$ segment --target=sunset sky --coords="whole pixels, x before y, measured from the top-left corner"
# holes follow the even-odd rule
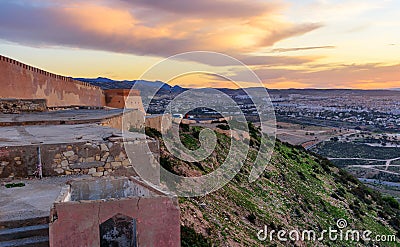
[[[128,0],[0,0],[0,53],[28,64],[59,74],[76,77],[106,77],[114,79],[137,79],[153,64],[165,58],[178,53],[193,51],[210,51],[223,53],[238,59],[255,71],[267,88],[400,88],[400,0],[302,0],[260,1],[237,0]],[[194,87],[232,87],[228,82],[218,81],[217,77],[206,77],[203,81],[192,79],[177,81],[181,86]],[[228,74],[234,79],[241,80],[241,67],[209,61],[201,66],[206,70],[217,67],[222,75]],[[179,71],[173,68],[197,63],[194,58],[192,61],[174,61],[172,68],[157,78],[142,78],[150,80],[160,80]]]

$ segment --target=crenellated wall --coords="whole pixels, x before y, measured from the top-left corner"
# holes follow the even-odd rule
[[[9,58],[0,55],[0,98],[33,99],[46,99],[48,107],[63,106],[105,106],[105,95],[102,89],[84,82],[77,81],[70,78],[50,73],[34,67],[30,66]]]

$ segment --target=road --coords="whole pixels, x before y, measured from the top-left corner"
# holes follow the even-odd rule
[[[392,174],[400,175],[400,174],[392,171],[388,171],[389,167],[400,167],[400,165],[391,165],[392,162],[398,160],[400,160],[400,157],[396,157],[398,158],[383,160],[385,159],[374,159],[356,158],[331,158],[330,156],[329,160],[355,160],[374,161],[380,161],[385,162],[385,165],[351,165],[347,167],[353,167],[370,169],[379,171],[387,173]],[[375,167],[385,167],[385,170],[378,169]]]

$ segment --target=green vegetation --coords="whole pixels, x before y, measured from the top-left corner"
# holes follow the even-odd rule
[[[294,242],[283,243],[276,240],[272,242],[262,242],[257,239],[257,232],[265,226],[272,230],[312,229],[318,232],[335,226],[338,219],[346,219],[352,229],[367,229],[373,231],[373,235],[396,235],[400,239],[400,210],[394,199],[383,197],[379,193],[368,188],[347,172],[335,166],[328,160],[316,154],[308,153],[302,148],[277,141],[274,153],[263,174],[256,182],[249,183],[248,178],[258,151],[258,145],[264,141],[261,136],[258,129],[249,124],[251,146],[245,164],[231,182],[219,190],[205,196],[196,198],[180,198],[182,229],[182,246],[251,246],[295,246]],[[230,138],[225,135],[216,133],[218,139],[216,148],[210,157],[200,162],[189,163],[178,159],[169,154],[160,138],[161,156],[161,165],[174,173],[186,176],[198,172],[204,173],[211,172],[223,163],[229,150],[231,142]],[[189,146],[198,141],[197,137],[201,127],[186,127],[181,130],[181,139]],[[355,242],[338,241],[330,242],[326,240],[319,242],[306,242],[303,246],[355,246]],[[399,243],[381,243],[381,246],[399,246]],[[157,139],[157,133],[147,132]],[[372,246],[371,243],[362,243],[362,246]]]
[[[6,188],[23,187],[25,186],[25,183],[21,183],[23,182],[19,183],[10,183],[5,185]]]
[[[197,233],[191,228],[184,226],[182,226],[181,229],[181,246],[184,247],[205,247],[212,246],[209,240],[202,235]]]
[[[384,160],[387,159],[391,159],[399,157],[399,148],[381,147],[374,147],[363,144],[357,144],[346,142],[336,142],[327,142],[323,143],[317,147],[317,152],[321,155],[326,157],[339,158],[353,158],[376,159],[380,159]]]
[[[218,128],[224,130],[230,130],[230,129],[229,125],[221,124],[220,124],[216,126]]]

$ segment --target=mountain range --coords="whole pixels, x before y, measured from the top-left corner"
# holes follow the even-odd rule
[[[105,90],[110,89],[131,89],[135,84],[135,88],[143,92],[150,89],[159,89],[159,93],[180,92],[187,90],[179,86],[171,86],[166,83],[159,81],[135,80],[124,80],[120,81],[102,77],[96,78],[73,78],[76,80],[92,84],[92,85],[100,87]]]

